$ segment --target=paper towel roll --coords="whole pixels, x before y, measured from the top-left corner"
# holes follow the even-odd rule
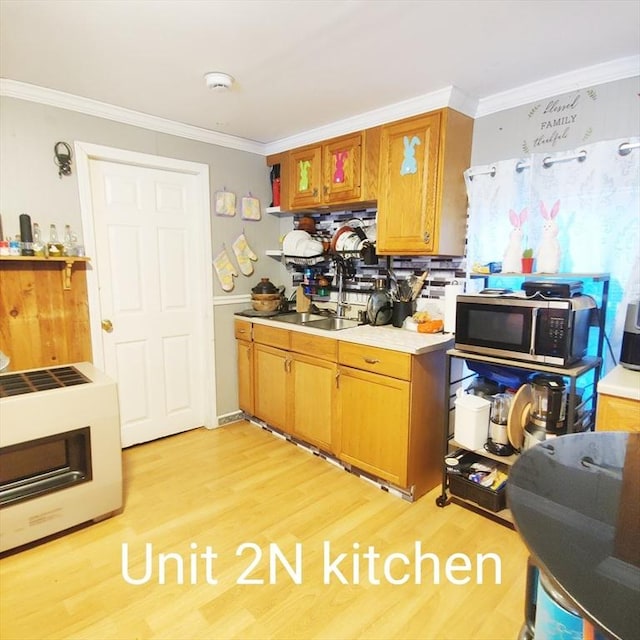
[[[455,333],[456,313],[456,300],[458,295],[463,293],[464,289],[463,285],[457,284],[452,284],[444,286],[444,333]]]

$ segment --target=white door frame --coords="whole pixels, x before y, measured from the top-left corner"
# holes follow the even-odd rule
[[[75,142],[75,160],[78,183],[83,236],[86,253],[91,259],[87,269],[87,281],[93,363],[99,368],[104,370],[104,354],[102,336],[98,272],[100,267],[97,258],[89,165],[92,159],[164,170],[193,175],[200,192],[198,218],[202,232],[199,236],[202,244],[197,253],[202,256],[200,287],[202,334],[208,347],[202,349],[204,378],[202,382],[205,401],[205,427],[210,428],[218,426],[215,375],[214,311],[213,299],[211,229],[209,178],[209,165],[146,154],[82,142]]]

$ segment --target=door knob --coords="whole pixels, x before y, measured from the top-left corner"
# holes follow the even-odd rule
[[[101,321],[101,326],[104,331],[110,333],[113,331],[113,325],[111,321],[107,319]]]

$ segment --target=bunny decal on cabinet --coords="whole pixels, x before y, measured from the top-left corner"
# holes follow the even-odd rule
[[[540,211],[541,215],[544,220],[541,240],[536,254],[537,264],[537,271],[541,273],[555,273],[559,272],[561,256],[561,249],[558,237],[558,226],[555,219],[558,214],[561,201],[557,200],[549,212],[542,201],[540,204]]]
[[[523,226],[528,217],[528,211],[525,207],[518,215],[514,210],[510,210],[509,217],[513,228],[510,235],[509,243],[503,256],[502,271],[506,273],[516,273],[521,271],[522,244],[523,234]]]
[[[409,136],[404,136],[404,157],[399,174],[404,175],[413,174],[417,173],[417,164],[414,146],[421,144],[420,140],[417,136],[413,136],[410,141]]]
[[[345,175],[344,164],[347,159],[348,155],[348,151],[342,150],[338,151],[334,154],[335,160],[335,171],[333,177],[333,183],[344,183],[345,179]]]

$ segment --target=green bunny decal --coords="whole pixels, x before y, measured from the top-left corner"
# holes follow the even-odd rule
[[[298,191],[305,191],[309,189],[309,171],[311,167],[311,160],[303,160],[298,162],[299,172],[299,182]]]

